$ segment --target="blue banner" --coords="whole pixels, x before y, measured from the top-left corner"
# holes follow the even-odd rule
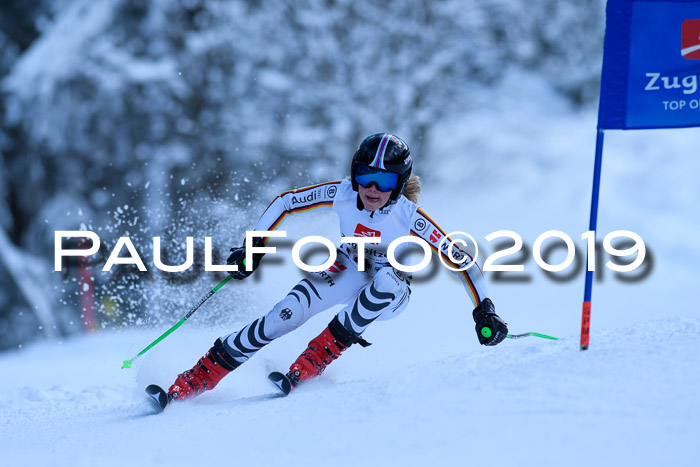
[[[700,0],[608,0],[606,12],[606,27],[598,122],[598,129],[631,129],[691,127],[700,125]]]

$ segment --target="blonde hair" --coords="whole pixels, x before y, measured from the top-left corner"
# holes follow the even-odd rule
[[[421,194],[422,190],[419,176],[411,176],[406,185],[403,195],[410,201],[417,204],[420,193]]]

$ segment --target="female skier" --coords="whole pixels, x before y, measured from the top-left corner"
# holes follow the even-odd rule
[[[338,248],[336,262],[325,271],[310,273],[267,313],[238,331],[216,340],[213,346],[191,369],[179,374],[169,390],[170,400],[182,400],[212,389],[229,373],[250,358],[265,345],[297,328],[316,314],[337,304],[346,305],[320,334],[309,342],[308,347],[290,367],[288,374],[274,373],[269,376],[284,392],[288,392],[298,384],[321,374],[328,365],[352,344],[370,345],[360,337],[373,320],[394,318],[407,306],[410,294],[410,276],[390,266],[387,256],[388,245],[396,238],[407,235],[417,236],[429,243],[433,251],[452,264],[447,251],[452,248],[452,258],[472,261],[463,251],[442,241],[445,233],[415,204],[421,188],[417,177],[411,177],[412,161],[407,144],[395,135],[380,132],[363,139],[352,159],[350,180],[334,181],[282,193],[266,209],[254,229],[260,231],[275,230],[287,215],[316,208],[331,208],[339,217],[342,237],[382,237],[379,243],[344,243]],[[479,342],[484,345],[497,345],[507,336],[507,324],[496,314],[494,304],[487,296],[483,277],[478,267],[471,267],[465,271],[458,272],[475,307],[473,313]],[[253,254],[253,264],[248,272],[245,266],[245,246],[233,249],[226,263],[238,265],[238,270],[230,273],[235,279],[244,280],[258,267],[261,254]]]

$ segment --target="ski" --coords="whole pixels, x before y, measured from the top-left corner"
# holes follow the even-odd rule
[[[166,391],[156,384],[150,384],[145,390],[147,398],[156,414],[165,410],[171,400]],[[293,387],[292,383],[285,374],[278,372],[273,372],[268,375],[268,379],[278,388],[281,393],[269,394],[247,399],[255,399],[259,400],[270,399],[287,396],[291,391]]]
[[[288,395],[291,391],[293,387],[292,383],[286,375],[282,373],[278,372],[273,372],[268,375],[268,379],[273,382],[283,394],[284,396]]]
[[[147,398],[151,403],[154,410],[158,413],[162,412],[166,408],[170,401],[170,399],[166,391],[157,385],[151,383],[145,390],[148,397]]]

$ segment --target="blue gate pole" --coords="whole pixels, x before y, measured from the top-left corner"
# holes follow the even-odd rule
[[[604,130],[599,128],[597,132],[593,182],[590,217],[589,224],[589,231],[593,231],[595,241],[595,233],[597,226],[597,222],[601,173],[604,136]],[[593,279],[594,271],[589,271],[586,265],[585,286],[582,313],[581,335],[580,346],[581,351],[588,349],[589,345],[591,310],[591,302]],[[586,255],[595,255],[595,251],[588,251]]]

